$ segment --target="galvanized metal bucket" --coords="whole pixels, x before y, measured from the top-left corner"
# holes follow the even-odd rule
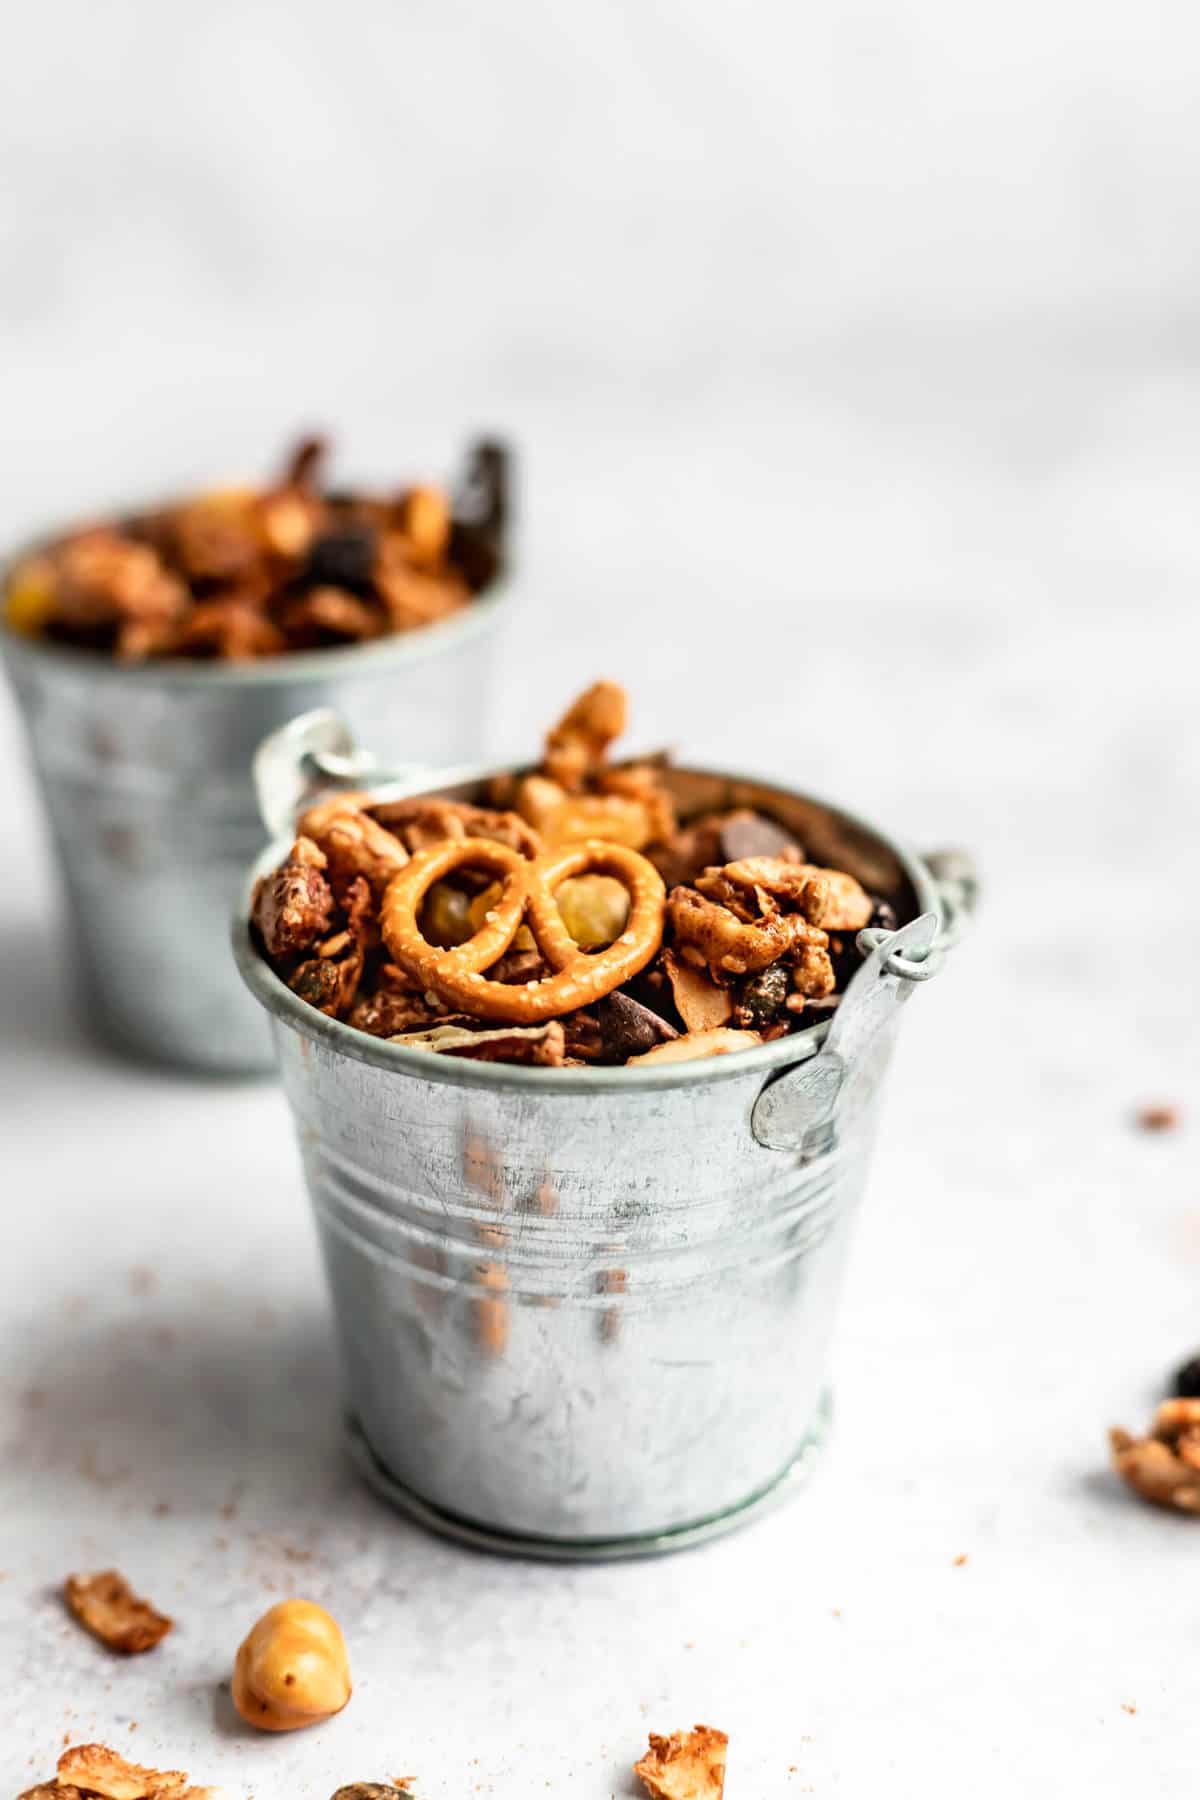
[[[457,1061],[371,1038],[316,1012],[288,990],[257,952],[247,926],[249,888],[234,926],[235,956],[248,987],[270,1015],[323,1249],[344,1360],[354,1450],[369,1479],[394,1503],[441,1532],[490,1548],[555,1558],[630,1555],[684,1546],[737,1524],[793,1487],[825,1429],[828,1342],[876,1122],[878,1093],[903,1003],[942,960],[939,918],[960,920],[974,895],[970,870],[915,857],[833,807],[760,782],[686,769],[671,776],[684,804],[759,805],[795,828],[814,859],[852,870],[874,890],[894,893],[908,922],[896,934],[864,934],[869,952],[832,1021],[747,1053],[659,1067],[552,1070]],[[273,830],[283,827],[313,771],[357,773],[336,723],[316,718],[263,748],[264,809]],[[421,788],[472,799],[490,770]],[[255,866],[256,876],[278,863],[289,840],[282,834]],[[379,794],[419,791],[411,782]]]
[[[34,771],[41,788],[67,900],[67,935],[87,1017],[111,1043],[144,1058],[229,1074],[269,1070],[273,1061],[268,1030],[228,959],[226,925],[248,861],[263,841],[250,769],[261,738],[307,708],[333,706],[396,762],[457,759],[477,751],[494,661],[494,636],[507,604],[499,586],[441,625],[359,646],[318,650],[241,665],[167,663],[125,667],[102,656],[26,639],[0,627],[0,646],[25,723]]]

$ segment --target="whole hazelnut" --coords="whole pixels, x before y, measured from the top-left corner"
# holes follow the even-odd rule
[[[351,1687],[346,1646],[338,1623],[324,1609],[306,1600],[290,1599],[273,1605],[255,1624],[237,1651],[232,1687],[233,1703],[244,1720],[265,1731],[288,1731],[303,1728],[339,1712],[350,1699]]]

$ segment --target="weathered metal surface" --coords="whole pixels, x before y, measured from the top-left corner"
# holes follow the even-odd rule
[[[246,868],[265,838],[250,771],[254,752],[265,735],[312,707],[331,707],[391,760],[442,764],[475,751],[493,664],[493,636],[504,607],[499,594],[484,598],[442,626],[370,645],[300,654],[257,664],[119,666],[102,657],[25,640],[0,628],[0,644],[25,722],[33,766],[42,792],[66,897],[66,933],[88,1017],[110,1041],[144,1058],[232,1074],[271,1068],[269,1032],[229,961],[227,923]]]

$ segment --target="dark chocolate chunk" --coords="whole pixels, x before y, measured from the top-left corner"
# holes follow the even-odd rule
[[[787,849],[797,847],[795,838],[767,816],[747,809],[732,813],[721,823],[720,834],[721,859],[725,863],[755,856],[779,856]]]
[[[677,1037],[679,1033],[661,1016],[627,994],[618,991],[602,999],[590,1009],[598,1022],[604,1045],[604,1060],[622,1062],[661,1043]]]
[[[361,596],[372,592],[372,576],[377,544],[376,532],[370,526],[356,525],[325,534],[315,540],[310,551],[304,575],[307,584],[340,588]]]
[[[1200,1355],[1196,1355],[1180,1367],[1174,1376],[1174,1393],[1178,1398],[1200,1399]]]
[[[491,584],[503,570],[505,541],[513,506],[510,455],[505,445],[493,440],[481,440],[472,446],[455,497],[449,558],[462,572],[471,591],[477,592]]]
[[[286,457],[282,478],[282,485],[287,488],[310,488],[316,485],[321,467],[327,457],[329,448],[328,440],[318,435],[312,435],[298,441]]]

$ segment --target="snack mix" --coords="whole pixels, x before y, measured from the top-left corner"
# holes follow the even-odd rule
[[[346,792],[320,800],[299,817],[297,838],[285,861],[255,887],[251,920],[260,948],[275,972],[311,1007],[370,1035],[450,1055],[555,1067],[672,1062],[751,1048],[827,1018],[860,961],[856,935],[866,925],[895,929],[894,909],[847,872],[812,865],[794,836],[766,814],[743,809],[678,819],[662,759],[610,764],[608,749],[625,728],[626,702],[622,689],[602,681],[581,696],[549,735],[539,769],[494,781],[485,806],[428,796],[391,801]]]
[[[633,1768],[653,1800],[723,1800],[728,1734],[704,1725],[696,1725],[689,1731],[676,1732],[667,1737],[650,1733],[648,1752]]]
[[[421,485],[382,495],[328,489],[322,480],[325,444],[310,438],[295,448],[276,484],[199,493],[157,510],[80,527],[19,562],[9,579],[2,614],[13,632],[112,655],[122,662],[175,658],[239,661],[370,640],[434,624],[465,607],[500,574],[504,564],[509,507],[508,454],[498,443],[482,441],[471,448],[456,498],[437,486]]]

